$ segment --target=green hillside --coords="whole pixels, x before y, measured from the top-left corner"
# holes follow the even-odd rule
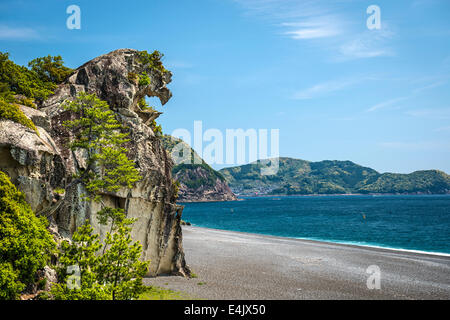
[[[381,174],[370,168],[361,166],[349,161],[329,161],[311,162],[299,159],[285,158],[279,158],[279,169],[277,175],[267,176],[261,175],[261,164],[257,162],[241,166],[223,169],[219,171],[225,178],[233,191],[238,194],[269,194],[290,195],[297,194],[301,195],[316,194],[379,193],[435,193],[439,194],[450,193],[450,176],[438,170],[420,171],[409,174],[399,174],[387,173]]]
[[[209,186],[213,186],[216,182],[217,178],[218,180],[225,181],[224,177],[217,171],[211,168],[190,146],[186,144],[187,148],[191,151],[191,163],[187,164],[179,164],[174,166],[172,170],[173,177],[183,177],[184,179],[180,182],[185,184],[191,188],[197,188],[203,185]],[[165,135],[161,138],[164,147],[170,155],[172,152],[174,147],[179,143],[185,144],[181,139],[176,138],[169,135]],[[202,169],[206,174],[202,176],[197,175],[193,173],[196,169]],[[195,158],[199,163],[198,164],[194,163]]]
[[[173,154],[175,152],[174,148],[180,143],[184,145],[190,152],[191,157],[190,159],[191,163],[175,165],[172,170],[172,176],[178,182],[179,196],[179,201],[231,201],[237,199],[227,184],[222,174],[212,168],[187,144],[181,140],[166,134],[161,138],[164,147],[171,156],[175,158]]]

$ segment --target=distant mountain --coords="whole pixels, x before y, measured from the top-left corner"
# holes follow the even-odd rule
[[[183,164],[175,165],[172,171],[173,178],[179,183],[179,196],[178,200],[183,202],[224,201],[232,201],[238,199],[233,193],[222,175],[213,169],[188,145],[180,139],[165,134],[162,138],[163,146],[170,155],[173,151],[174,147],[180,143],[184,144],[188,151],[190,149],[192,164]],[[193,164],[195,158],[199,164]]]
[[[329,161],[311,162],[299,159],[285,158],[279,158],[279,169],[277,175],[267,176],[261,175],[261,164],[257,162],[237,167],[225,168],[219,171],[225,178],[233,192],[239,195],[252,195],[256,194],[265,195],[282,195],[335,194],[347,194],[351,193],[372,194],[445,194],[450,193],[450,176],[443,172],[436,170],[418,171],[410,174],[380,173],[370,168],[361,166],[349,161]]]

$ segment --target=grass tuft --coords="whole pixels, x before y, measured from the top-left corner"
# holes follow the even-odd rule
[[[140,300],[188,300],[193,299],[188,295],[184,293],[158,287],[150,286],[152,287],[147,287],[146,291],[140,295],[139,301]]]

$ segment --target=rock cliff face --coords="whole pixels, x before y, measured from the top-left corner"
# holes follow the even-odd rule
[[[174,179],[180,183],[179,190],[179,196],[178,200],[184,202],[202,202],[225,201],[234,201],[238,199],[231,190],[225,180],[209,170],[210,168],[198,165],[190,165],[190,167],[179,169],[174,175]]]
[[[182,140],[169,135],[165,135],[162,140],[164,146],[169,154],[175,153],[182,150],[189,150],[191,155],[190,162],[192,163],[184,164],[174,165],[172,172],[174,178],[179,184],[179,196],[178,200],[184,202],[201,202],[224,201],[233,201],[238,199],[230,188],[222,175],[213,169],[187,144]]]
[[[39,110],[21,107],[24,112],[37,126],[39,134],[19,124],[6,120],[0,121],[0,169],[6,172],[17,186],[26,194],[27,200],[38,214],[44,214],[48,216],[57,232],[64,237],[69,237],[87,218],[101,237],[105,236],[107,228],[98,224],[96,217],[99,207],[97,203],[82,202],[82,196],[85,192],[83,186],[78,184],[68,188],[72,179],[72,174],[85,167],[87,158],[81,153],[72,151],[67,147],[73,135],[63,126],[63,122],[74,116],[69,112],[64,110],[61,105],[66,99],[74,99],[79,92],[95,93],[98,97],[108,102],[122,124],[129,132],[128,155],[135,163],[142,178],[131,191],[131,199],[126,203],[127,191],[123,190],[113,194],[105,194],[102,201],[113,207],[128,207],[128,216],[137,219],[133,227],[132,234],[134,240],[139,240],[143,247],[143,259],[151,261],[149,274],[189,274],[189,269],[186,265],[182,245],[182,234],[180,224],[183,207],[175,204],[176,196],[171,174],[173,163],[150,126],[151,122],[161,113],[151,110],[141,110],[137,103],[147,96],[157,96],[163,105],[171,98],[171,93],[166,86],[171,80],[171,73],[163,69],[157,69],[143,62],[139,51],[128,49],[120,49],[94,59],[80,67],[56,90],[55,94],[39,106]],[[141,83],[137,77],[145,72],[150,77],[150,83]],[[56,191],[67,188],[65,195],[59,195]]]

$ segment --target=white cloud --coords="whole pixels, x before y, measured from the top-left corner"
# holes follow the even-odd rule
[[[375,57],[386,56],[392,56],[393,54],[392,50],[385,48],[378,48],[369,44],[361,39],[357,39],[347,43],[343,45],[339,48],[339,52],[342,56],[340,58],[347,59],[371,58]],[[337,60],[341,60],[339,58]]]
[[[0,39],[3,40],[21,40],[34,39],[39,38],[39,36],[37,32],[33,29],[29,28],[18,27],[18,28],[14,27],[10,27],[5,25],[0,25]]]
[[[422,109],[410,110],[405,113],[408,115],[414,117],[418,117],[432,119],[436,119],[440,120],[445,119],[450,119],[450,108],[439,108],[437,109]]]
[[[405,96],[389,99],[374,105],[365,111],[372,112],[381,109],[394,106],[400,102],[410,99],[412,99],[425,91],[444,85],[448,82],[448,77],[437,77],[433,76],[435,77],[422,79],[419,82],[428,81],[428,83],[416,88],[412,90],[410,96]],[[441,112],[436,109],[432,109],[428,110],[415,110],[406,112],[406,114],[413,116],[422,116],[426,115],[435,114]]]
[[[396,35],[388,23],[384,22],[380,30],[370,30],[354,35],[349,35],[348,39],[344,40],[344,43],[340,45],[339,50],[341,56],[337,59],[346,60],[351,59],[370,58],[384,56],[394,56],[395,52],[389,45],[389,41]]]
[[[409,99],[411,97],[397,97],[399,98],[395,98],[388,100],[384,101],[373,106],[367,109],[368,112],[372,112],[383,108],[390,107],[398,103],[399,102]]]
[[[301,39],[311,39],[328,37],[333,36],[337,34],[336,30],[321,27],[319,28],[306,28],[293,31],[285,32],[285,34],[291,36],[291,38],[298,40]]]
[[[342,28],[341,24],[337,18],[329,16],[321,16],[315,17],[302,22],[292,23],[282,23],[281,26],[290,28],[292,30],[283,33],[289,36],[293,39],[298,40],[310,39],[323,38],[329,37],[336,36],[342,33]]]
[[[418,93],[444,85],[448,82],[448,79],[443,79],[445,80],[434,81],[436,82],[431,83],[415,89],[414,88],[413,93],[417,94]]]
[[[338,62],[357,59],[363,59],[395,55],[395,50],[390,46],[389,39],[393,38],[394,33],[389,23],[383,18],[381,30],[368,30],[361,32],[360,25],[355,24],[355,19],[345,9],[347,5],[351,4],[352,0],[331,0],[326,1],[318,0],[314,1],[310,0],[297,1],[293,0],[233,0],[242,6],[248,12],[267,19],[279,28],[288,29],[280,33],[294,40],[303,41],[316,40],[314,44],[321,47],[332,54],[331,61]],[[364,23],[364,15],[361,19]]]
[[[324,94],[332,92],[341,90],[352,85],[361,81],[362,79],[348,79],[344,80],[340,80],[330,81],[318,84],[306,89],[298,91],[293,95],[293,99],[302,100],[311,99]]]

